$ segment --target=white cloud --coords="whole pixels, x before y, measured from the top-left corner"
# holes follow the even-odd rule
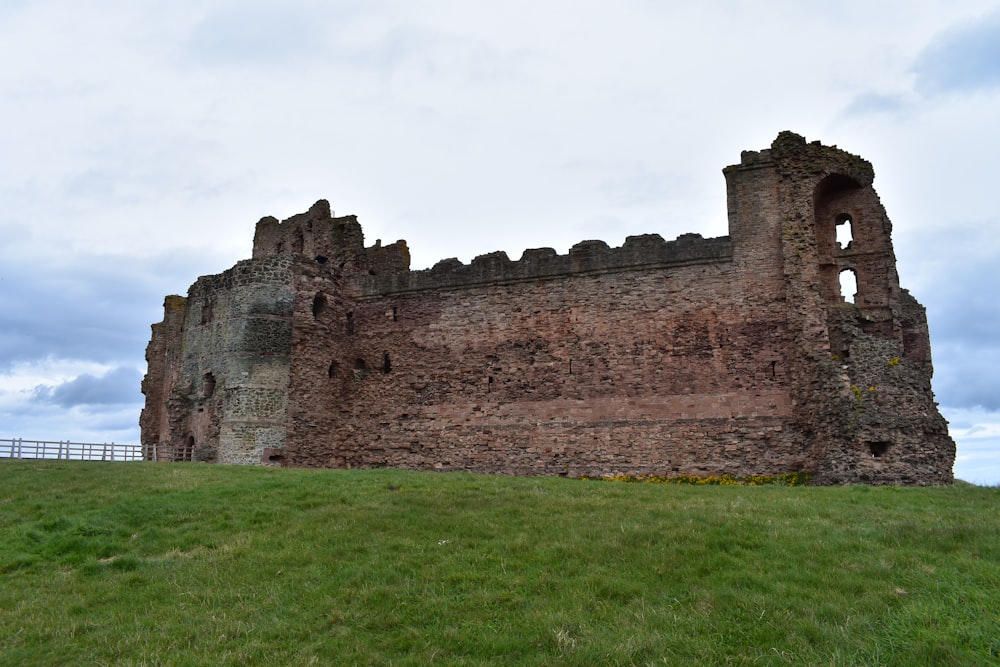
[[[693,3],[510,0],[504,3],[380,0],[135,3],[38,0],[0,4],[0,58],[19,65],[0,69],[0,202],[0,393],[0,403],[42,384],[67,395],[115,368],[140,366],[150,323],[160,320],[163,295],[185,291],[198,275],[219,272],[250,253],[254,222],[266,214],[285,218],[326,197],[338,214],[358,213],[370,241],[408,239],[417,269],[454,255],[464,260],[498,249],[518,258],[524,248],[550,246],[562,252],[586,237],[620,245],[627,234],[726,234],[723,166],[738,162],[740,150],[764,148],[785,128],[866,156],[877,169],[876,185],[892,219],[902,285],[928,306],[937,368],[935,387],[943,405],[995,407],[1000,385],[992,303],[1000,241],[995,240],[994,156],[1000,152],[1000,88],[996,65],[1000,15],[993,0],[912,0],[754,3],[747,0]],[[91,430],[105,413],[111,426],[123,423],[118,407],[38,405],[32,427],[56,428],[56,422]],[[11,382],[33,363],[36,383],[14,390]],[[51,359],[88,360],[67,375]],[[976,439],[962,435],[959,458],[971,456]]]
[[[944,406],[941,411],[950,422],[950,432],[958,444],[958,452],[955,465],[955,478],[978,484],[1000,485],[1000,411],[991,411],[980,408],[964,409],[954,409]]]
[[[48,357],[30,361],[13,363],[8,371],[0,375],[0,438],[23,438],[49,440],[71,440],[79,442],[138,442],[138,414],[142,401],[138,383],[142,371],[135,367],[116,367],[87,360]]]
[[[929,94],[956,92],[965,93],[1000,88],[1000,69],[997,65],[1000,60],[1000,8],[989,13],[951,27],[936,37],[918,57],[913,68],[917,76],[916,84],[918,89]]]
[[[71,380],[56,385],[42,384],[36,387],[34,393],[35,400],[49,402],[64,408],[72,408],[77,406],[132,405],[137,404],[138,392],[143,373],[134,367],[120,366],[99,374],[82,373]]]

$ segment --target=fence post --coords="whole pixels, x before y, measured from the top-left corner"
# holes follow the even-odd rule
[[[19,459],[21,458],[21,438],[17,438],[17,453],[16,458]]]

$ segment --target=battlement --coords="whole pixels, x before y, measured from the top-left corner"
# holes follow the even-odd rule
[[[672,241],[666,241],[658,234],[628,236],[622,247],[612,248],[602,241],[592,240],[576,243],[566,255],[560,255],[552,248],[525,249],[519,261],[512,261],[503,250],[478,256],[467,265],[454,258],[439,261],[431,269],[390,274],[355,276],[352,281],[359,295],[365,297],[444,289],[455,289],[494,284],[506,284],[579,275],[653,269],[732,260],[732,245],[728,236],[706,239],[697,234],[685,234]]]
[[[367,249],[364,245],[364,235],[355,215],[334,217],[328,200],[319,200],[307,211],[280,221],[271,216],[264,217],[256,224],[252,258],[257,259],[275,256],[296,256],[330,266],[342,273],[349,274],[355,273],[371,275],[408,271],[410,262],[410,257],[406,242],[401,240],[383,247],[380,240]]]

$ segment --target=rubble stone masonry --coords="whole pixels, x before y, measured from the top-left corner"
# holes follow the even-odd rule
[[[266,217],[257,224],[253,257],[218,275],[199,278],[186,297],[170,296],[147,349],[146,405],[141,417],[142,441],[157,459],[329,467],[394,467],[536,475],[744,475],[810,471],[817,483],[950,484],[955,447],[932,396],[930,347],[924,310],[898,283],[889,221],[874,190],[872,165],[856,156],[783,131],[768,150],[743,153],[740,164],[726,167],[730,236],[708,239],[689,233],[669,242],[654,234],[630,237],[617,249],[599,241],[583,241],[561,256],[550,248],[528,250],[515,262],[501,252],[480,256],[467,265],[449,258],[424,271],[410,271],[406,242],[366,247],[356,217],[332,217],[327,201],[284,221]],[[857,295],[841,295],[841,274],[856,276]],[[837,228],[849,230],[850,243],[837,243]]]

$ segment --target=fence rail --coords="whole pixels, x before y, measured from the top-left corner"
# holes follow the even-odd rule
[[[0,439],[0,459],[37,459],[99,461],[140,461],[145,459],[142,445],[114,443],[78,443],[67,441],[36,441],[18,438],[14,439]]]

